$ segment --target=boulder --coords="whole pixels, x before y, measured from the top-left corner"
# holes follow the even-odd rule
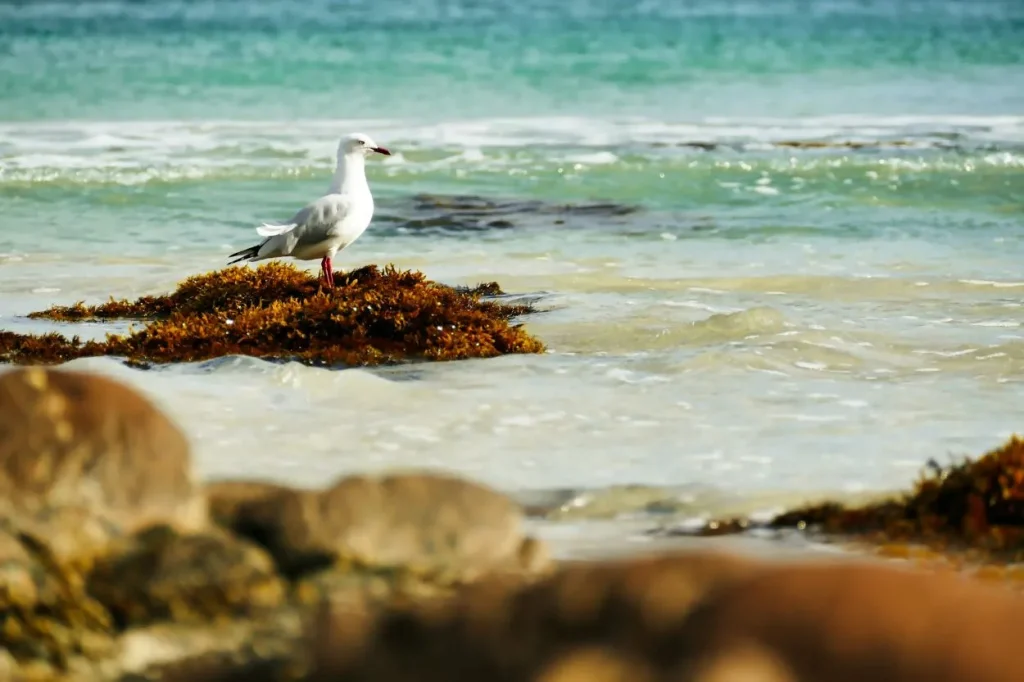
[[[296,578],[341,563],[359,570],[385,571],[396,570],[438,582],[465,582],[494,571],[537,573],[549,564],[543,544],[524,536],[521,508],[508,497],[484,485],[453,476],[422,471],[374,476],[350,476],[323,490],[301,490],[252,481],[221,482],[206,489],[215,518],[221,524],[268,547],[284,574]]]
[[[764,665],[773,660],[778,678],[798,682],[861,682],[868,679],[874,682],[1017,682],[1022,676],[1017,645],[1024,627],[1024,596],[1016,592],[997,588],[949,571],[927,572],[880,563],[824,561],[771,567],[707,594],[675,636],[681,661],[677,682],[701,682],[708,667],[722,665],[740,655],[759,656]]]
[[[860,561],[760,562],[722,554],[690,552],[617,561],[567,564],[551,576],[530,584],[492,578],[461,588],[453,598],[373,610],[355,598],[325,603],[310,624],[311,682],[447,682],[482,679],[505,682],[571,682],[575,680],[631,680],[675,682],[922,682],[1015,682],[1022,678],[1016,648],[1024,623],[1024,595],[947,571],[931,572]]]
[[[222,480],[208,483],[203,487],[211,519],[214,523],[244,536],[250,536],[258,533],[272,523],[276,513],[276,501],[282,497],[296,493],[302,490],[281,484],[254,480]]]
[[[224,618],[253,616],[282,605],[285,593],[284,583],[276,573],[273,561],[262,548],[224,532],[212,530],[199,534],[181,535],[168,526],[157,526],[133,536],[98,560],[88,575],[89,594],[106,607],[120,628],[166,621],[178,623],[202,623]]]
[[[706,592],[760,570],[759,564],[740,557],[715,553],[689,552],[612,561],[566,564],[553,574],[533,582],[524,582],[509,574],[492,576],[459,589],[452,598],[420,601],[381,609],[368,608],[365,600],[347,598],[324,602],[310,625],[311,679],[316,682],[381,681],[423,682],[488,679],[504,681],[598,679],[655,679],[675,644],[674,637],[692,607]]]
[[[183,432],[139,392],[117,381],[93,374],[32,367],[0,373],[0,497],[13,513],[33,516],[47,509],[78,508],[109,517],[123,532],[131,532],[152,523],[171,523],[180,528],[201,528],[208,520],[192,467],[189,444]]]
[[[93,565],[135,532],[156,525],[169,525],[183,532],[196,531],[208,525],[205,503],[194,480],[188,442],[183,433],[147,399],[123,384],[94,374],[31,367],[0,373],[0,637],[0,646],[26,667],[66,669],[72,657],[100,658],[111,650],[116,623],[104,606],[90,594],[86,584]]]
[[[575,648],[562,655],[555,657],[551,664],[543,668],[536,678],[536,682],[656,682],[658,678],[653,668],[646,661],[606,648],[594,646]]]
[[[35,663],[44,670],[52,667],[65,668],[71,656],[99,657],[108,653],[113,645],[113,629],[110,617],[104,608],[87,594],[81,574],[61,563],[43,541],[23,533],[8,519],[0,519],[0,651],[6,651],[16,662]]]

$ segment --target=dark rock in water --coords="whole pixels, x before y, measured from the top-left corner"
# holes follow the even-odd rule
[[[336,289],[320,290],[318,279],[288,264],[273,262],[256,268],[234,267],[187,279],[173,293],[87,307],[80,303],[33,313],[33,317],[67,321],[120,318],[148,320],[145,326],[123,335],[109,335],[105,341],[83,341],[54,334],[35,336],[0,332],[0,361],[24,364],[63,362],[73,358],[103,355],[122,357],[133,363],[194,362],[236,354],[321,365],[375,365],[412,360],[449,360],[492,357],[505,354],[543,352],[543,344],[509,319],[532,311],[528,304],[509,305],[481,300],[482,290],[458,289],[427,281],[421,273],[369,266],[344,274],[336,274]],[[491,296],[497,287],[491,283],[483,289]]]
[[[596,215],[624,215],[639,212],[640,208],[636,206],[604,202],[581,204],[552,204],[537,200],[510,200],[502,201],[467,195],[441,195],[419,194],[412,197],[417,209],[444,209],[457,212],[488,212],[492,214],[523,213],[550,213]]]
[[[777,147],[797,149],[850,149],[855,150],[867,148],[896,148],[912,146],[912,141],[895,139],[893,140],[858,141],[846,140],[784,140],[771,143]]]
[[[451,232],[482,231],[513,228],[576,219],[596,220],[617,218],[639,212],[641,207],[612,203],[554,204],[536,200],[500,200],[468,195],[441,195],[419,194],[409,198],[408,203],[385,209],[378,218],[380,222],[395,224],[412,232],[429,232],[438,230]]]

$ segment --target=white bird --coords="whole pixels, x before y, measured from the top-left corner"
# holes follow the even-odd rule
[[[336,253],[353,243],[368,227],[374,211],[374,202],[365,174],[365,159],[371,153],[391,155],[389,150],[376,144],[365,134],[355,133],[341,139],[338,146],[336,168],[329,192],[298,211],[293,217],[283,224],[266,223],[255,229],[265,239],[258,244],[229,255],[229,265],[241,261],[256,261],[271,258],[288,256],[301,260],[321,259],[321,274],[328,289],[334,286],[332,259]]]

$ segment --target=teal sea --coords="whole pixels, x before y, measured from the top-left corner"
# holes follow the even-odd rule
[[[261,475],[310,484],[347,471],[419,465],[452,469],[515,491],[555,495],[580,517],[675,509],[673,519],[736,506],[769,506],[788,496],[870,491],[907,485],[927,459],[981,452],[1023,427],[1019,408],[1024,394],[1024,4],[1018,0],[350,0],[38,0],[0,0],[0,328],[34,332],[52,328],[24,316],[49,305],[162,292],[187,275],[223,266],[227,254],[253,242],[255,224],[284,218],[326,189],[339,136],[363,131],[395,152],[367,168],[378,209],[369,231],[335,260],[338,268],[392,262],[453,284],[498,280],[508,292],[540,295],[541,312],[524,320],[551,348],[542,356],[372,370],[331,371],[241,358],[140,372],[108,359],[72,363],[122,377],[153,396],[189,430],[205,475]],[[91,325],[68,333],[101,334],[118,326]]]

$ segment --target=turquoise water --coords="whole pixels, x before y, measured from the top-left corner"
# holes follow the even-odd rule
[[[254,119],[415,117],[433,121],[468,116],[533,116],[571,113],[652,115],[664,121],[706,115],[811,115],[825,113],[1019,113],[1024,96],[1020,88],[1024,10],[1017,1],[838,2],[726,1],[618,3],[614,0],[440,1],[328,2],[158,1],[141,2],[43,2],[2,4],[0,16],[4,63],[0,103],[7,119],[229,118]]]
[[[77,363],[116,374],[152,393],[189,428],[206,474],[256,473],[314,483],[340,471],[410,464],[443,465],[515,489],[604,488],[625,483],[767,493],[903,486],[929,456],[982,451],[1017,429],[1024,389],[1024,3],[1013,1],[802,2],[477,0],[389,2],[145,1],[0,3],[0,326],[26,331],[50,328],[23,316],[51,304],[164,291],[187,274],[223,266],[227,254],[255,241],[254,225],[283,218],[326,189],[338,136],[361,130],[396,152],[367,169],[378,210],[371,229],[336,260],[339,267],[392,262],[453,284],[498,279],[510,292],[542,294],[543,312],[525,321],[552,349],[547,355],[405,369],[335,372],[239,359],[139,373],[106,359]]]

